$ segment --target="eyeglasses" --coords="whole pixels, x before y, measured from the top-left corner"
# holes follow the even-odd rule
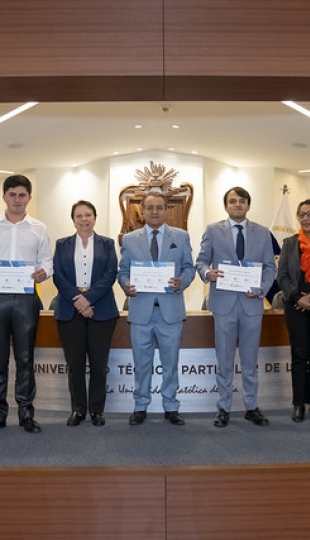
[[[304,218],[310,219],[310,212],[300,212],[297,217],[300,220],[306,219]]]

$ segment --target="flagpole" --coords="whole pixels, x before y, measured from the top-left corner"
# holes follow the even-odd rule
[[[270,230],[279,244],[280,248],[282,248],[284,238],[296,233],[297,232],[290,206],[289,201],[289,197],[290,189],[287,184],[284,184],[281,189],[283,196],[279,207],[274,218],[270,227]]]

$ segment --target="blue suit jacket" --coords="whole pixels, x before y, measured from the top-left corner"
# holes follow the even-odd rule
[[[138,293],[136,297],[130,297],[129,308],[128,321],[138,324],[147,325],[152,314],[155,298],[158,299],[163,319],[169,324],[178,322],[186,318],[186,311],[184,303],[183,292],[191,283],[195,276],[195,269],[193,265],[190,242],[188,233],[181,229],[172,227],[165,225],[161,252],[159,260],[166,262],[175,262],[175,276],[170,277],[181,277],[182,281],[182,286],[180,292],[154,294],[156,293]],[[147,234],[146,227],[124,235],[121,251],[121,256],[118,280],[122,288],[130,279],[130,265],[132,260],[141,261],[151,261],[150,249]]]
[[[196,262],[197,271],[204,282],[208,282],[205,276],[212,266],[212,268],[218,268],[219,263],[239,264],[237,259],[231,231],[230,221],[227,219],[208,226],[202,238],[201,249]],[[244,259],[248,261],[262,263],[262,283],[263,295],[265,296],[270,288],[274,280],[276,272],[272,243],[270,233],[268,229],[254,222],[248,221],[245,245],[245,254]],[[263,298],[248,298],[245,293],[230,291],[216,289],[216,281],[210,284],[209,309],[215,314],[224,315],[229,313],[237,299],[239,297],[245,311],[250,317],[264,312]]]
[[[117,259],[113,240],[109,238],[94,233],[94,257],[92,271],[90,290],[82,294],[86,297],[94,308],[94,314],[93,319],[98,320],[105,320],[118,317],[119,313],[115,300],[114,293],[112,288],[116,278],[117,268]],[[76,286],[76,276],[74,259],[76,239],[76,235],[57,240],[54,257],[54,272],[53,277],[54,283],[58,290],[58,295],[54,315],[56,319],[67,321],[72,319],[75,311],[72,298],[79,294],[81,294]]]

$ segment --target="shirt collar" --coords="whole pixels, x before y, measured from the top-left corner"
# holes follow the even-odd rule
[[[28,223],[32,224],[33,222],[32,218],[27,213],[23,219],[15,223],[14,223],[7,219],[5,210],[4,212],[0,213],[0,221],[5,221],[12,224],[16,224],[24,222],[28,222]]]
[[[146,227],[148,236],[151,235],[154,229],[150,227],[146,224]],[[159,233],[163,234],[164,232],[165,224],[161,225],[157,230],[159,231]]]
[[[245,228],[247,228],[247,226],[248,220],[246,219],[241,222],[237,222],[233,220],[230,218],[228,218],[230,223],[231,228],[235,226],[236,225],[241,225]]]

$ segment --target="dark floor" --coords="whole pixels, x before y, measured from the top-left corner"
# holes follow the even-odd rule
[[[256,426],[245,420],[242,412],[232,412],[229,426],[221,429],[213,427],[213,414],[186,414],[186,426],[174,426],[164,419],[162,414],[149,414],[143,425],[129,427],[127,414],[106,414],[106,426],[94,427],[88,419],[76,427],[66,427],[67,412],[36,411],[36,418],[42,426],[42,434],[27,434],[18,424],[16,411],[10,410],[7,427],[0,430],[0,467],[38,466],[42,467],[105,466],[127,467],[132,466],[192,466],[234,464],[305,463],[310,460],[310,415],[307,411],[306,421],[298,425],[291,421],[291,409],[281,410],[264,411],[268,416],[270,423],[268,427]]]

